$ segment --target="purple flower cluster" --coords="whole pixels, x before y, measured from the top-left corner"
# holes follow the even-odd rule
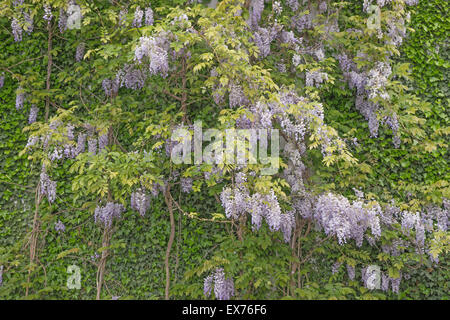
[[[146,211],[149,209],[151,200],[150,196],[145,193],[142,189],[137,190],[131,194],[131,208],[137,211],[142,217],[145,216]]]
[[[125,25],[128,12],[128,10],[126,9],[121,9],[118,16],[118,24],[120,27],[124,27]]]
[[[238,106],[244,106],[248,104],[249,102],[243,91],[241,86],[231,83],[229,87],[229,104],[230,108],[232,108]]]
[[[59,233],[61,233],[65,232],[65,226],[59,219],[58,221],[55,225],[55,230]]]
[[[52,181],[49,177],[46,172],[45,167],[43,167],[40,176],[40,194],[44,196],[47,196],[49,202],[51,203],[55,200],[56,196],[56,182]]]
[[[254,37],[254,42],[259,49],[260,56],[259,54],[260,59],[267,57],[270,53],[270,46],[273,40],[277,37],[279,29],[278,30],[277,25],[275,25],[275,26],[269,29],[260,27],[255,28],[253,35]]]
[[[154,38],[155,37],[141,37],[139,45],[135,48],[135,60],[142,63],[144,57],[147,57],[149,60],[149,71],[151,75],[159,74],[164,77],[166,77],[169,71],[168,56],[169,43],[162,36]]]
[[[114,97],[117,95],[119,88],[120,84],[120,80],[116,77],[114,80],[108,79],[104,79],[102,82],[102,86],[106,96],[109,97]]]
[[[185,193],[190,193],[192,191],[193,183],[193,179],[191,178],[182,178],[180,179],[181,191]]]
[[[103,135],[99,135],[98,140],[98,144],[99,152],[104,149],[105,149],[108,144],[108,134],[101,134]]]
[[[261,16],[264,9],[264,0],[252,0],[250,4],[250,26],[255,27],[256,27],[261,19]]]
[[[44,4],[44,17],[43,15],[44,20],[46,20],[49,24],[51,21],[53,16],[50,5]]]
[[[24,12],[23,15],[24,15],[25,25],[25,29],[28,34],[30,34],[32,33],[34,28],[33,23],[33,19],[29,13],[28,12]]]
[[[101,207],[102,206],[98,206],[95,210],[94,218],[95,222],[105,227],[106,228],[108,228],[112,226],[113,219],[118,219],[121,217],[121,213],[126,209],[121,204],[117,204],[112,202],[108,202],[105,206]]]
[[[68,18],[64,9],[62,8],[60,8],[59,15],[59,19],[58,24],[60,32],[61,33],[63,33],[67,28],[67,20]]]
[[[19,42],[22,41],[22,29],[20,25],[18,20],[14,17],[12,20],[11,25],[12,31],[14,38],[15,42]]]
[[[76,62],[80,62],[83,59],[85,51],[85,43],[82,42],[77,46],[76,51],[75,58]]]
[[[96,155],[97,151],[97,139],[93,138],[89,138],[91,139],[88,139],[88,152],[94,155]]]
[[[38,108],[34,105],[32,105],[32,108],[31,106],[28,120],[28,123],[31,124],[35,122],[36,122],[38,112]]]
[[[16,110],[19,110],[23,108],[25,99],[25,93],[21,87],[20,86],[17,90],[16,95],[16,105],[15,103]]]
[[[142,70],[135,67],[136,66],[126,64],[123,69],[118,72],[116,76],[120,84],[120,87],[124,87],[135,90],[140,89],[144,87],[147,76]]]
[[[236,176],[234,188],[227,187],[223,189],[220,197],[223,208],[224,207],[226,218],[237,219],[241,216],[248,213],[251,215],[251,220],[254,230],[258,230],[261,226],[263,219],[264,219],[272,232],[279,231],[283,233],[285,242],[289,242],[295,225],[295,217],[293,211],[282,214],[278,200],[273,190],[267,194],[255,193],[250,196],[246,183],[246,178],[244,173],[240,172]]]
[[[154,21],[154,15],[153,11],[151,7],[147,7],[145,11],[145,23],[148,27],[149,26],[153,25]]]
[[[132,25],[134,26],[132,27],[140,28],[142,25],[142,21],[144,13],[141,9],[140,6],[138,6],[135,11],[134,15],[134,19]]]
[[[315,71],[309,72],[309,70],[306,74],[306,83],[305,81],[306,86],[310,86],[311,87],[315,86],[318,88],[323,82],[328,80],[328,74],[323,72]]]
[[[209,297],[211,294],[214,286],[214,294],[216,299],[221,300],[229,300],[235,295],[234,284],[233,280],[230,278],[225,278],[225,274],[223,268],[217,268],[214,273],[210,275],[204,279],[204,293],[205,297]]]
[[[314,218],[327,235],[333,235],[337,236],[339,244],[344,244],[350,239],[354,239],[358,247],[362,245],[364,237],[365,231],[370,228],[372,235],[378,239],[381,235],[380,219],[381,209],[378,204],[370,206],[366,205],[361,201],[357,201],[350,203],[347,198],[340,195],[336,195],[329,193],[318,197],[316,205],[314,209]]]

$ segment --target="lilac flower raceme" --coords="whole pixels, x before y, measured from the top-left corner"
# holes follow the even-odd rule
[[[90,138],[88,141],[88,152],[94,155],[96,155],[97,151],[97,139],[93,138]]]
[[[50,5],[44,4],[44,17],[43,15],[44,20],[46,20],[49,24],[51,21],[53,16]]]
[[[35,122],[36,122],[38,112],[38,108],[34,105],[32,105],[32,108],[31,106],[28,120],[28,123],[31,124]]]
[[[250,24],[252,27],[256,27],[261,19],[261,16],[264,9],[264,0],[252,0],[250,4]]]
[[[62,222],[58,220],[58,221],[55,225],[55,230],[59,233],[63,233],[65,230],[65,226]]]
[[[276,26],[272,28],[271,29],[258,27],[255,30],[253,34],[254,38],[254,41],[256,45],[259,49],[260,53],[259,58],[263,58],[267,57],[270,53],[270,47],[271,43],[276,37],[278,33],[278,29]]]
[[[108,134],[103,134],[98,137],[98,144],[99,152],[104,149],[105,149],[108,144]]]
[[[350,279],[350,280],[354,280],[355,276],[355,267],[348,264],[347,265],[347,272]]]
[[[126,9],[122,9],[124,10],[120,10],[118,18],[118,24],[120,27],[124,27],[126,22],[126,17],[128,13],[128,10]]]
[[[140,28],[142,25],[142,20],[144,13],[141,9],[140,6],[138,6],[135,11],[134,15],[133,26],[134,27]]]
[[[221,300],[230,300],[235,293],[233,280],[230,278],[225,278],[225,274],[223,268],[217,268],[213,273],[204,279],[204,293],[206,297],[210,296],[214,289],[214,294],[216,299]]]
[[[1,89],[4,85],[5,77],[3,72],[1,76],[0,74],[0,87]]]
[[[77,144],[75,152],[75,156],[76,156],[84,152],[85,151],[86,143],[86,134],[82,133],[79,133],[77,140]]]
[[[182,192],[186,193],[190,193],[192,190],[193,181],[192,178],[181,178],[180,180],[181,188]]]
[[[230,84],[229,95],[229,104],[230,108],[232,108],[236,106],[243,106],[248,104],[249,102],[242,89],[243,88],[238,85],[232,84]]]
[[[137,190],[131,194],[131,208],[139,212],[139,214],[143,217],[150,206],[150,196],[145,193],[143,189],[139,189]]]
[[[153,25],[154,21],[154,15],[153,11],[151,7],[147,7],[145,10],[145,24],[148,26]]]
[[[76,51],[75,58],[76,62],[80,62],[83,59],[85,50],[85,43],[82,42],[77,46]]]
[[[339,269],[342,264],[343,263],[336,261],[338,262],[335,262],[332,266],[332,270],[331,268],[332,274],[336,274],[339,270]]]
[[[108,202],[105,206],[98,206],[95,210],[94,218],[95,222],[106,228],[110,228],[114,219],[117,219],[121,217],[121,213],[126,209],[121,204],[117,204],[112,202]]]
[[[16,94],[16,103],[15,105],[17,110],[19,110],[23,108],[24,104],[25,97],[25,93],[24,93],[22,88],[20,87],[19,87]]]
[[[11,24],[12,32],[14,37],[14,41],[17,42],[23,41],[22,40],[22,29],[20,25],[18,20],[14,17],[12,20]]]
[[[209,297],[211,294],[213,286],[213,284],[214,278],[212,273],[211,275],[207,276],[204,280],[204,295],[205,297]]]
[[[287,0],[287,2],[288,6],[292,9],[291,10],[295,12],[296,11],[299,9],[299,4],[298,0]]]
[[[323,82],[328,80],[328,76],[326,73],[315,71],[311,71],[313,72],[307,72],[306,75],[306,86],[314,86],[319,87]]]
[[[62,8],[60,8],[59,15],[59,19],[58,24],[60,32],[61,33],[63,33],[67,28],[67,20],[68,18],[64,9]]]
[[[283,9],[283,8],[280,1],[274,1],[273,4],[273,9],[276,15],[280,15],[282,13]]]
[[[135,48],[135,60],[142,64],[144,57],[147,57],[149,60],[149,71],[151,75],[159,74],[163,77],[167,77],[169,68],[168,61],[168,47],[165,40],[161,37],[153,38],[155,37],[141,37],[139,45]]]
[[[40,194],[44,196],[47,196],[49,202],[51,203],[55,200],[56,196],[56,182],[52,181],[49,177],[46,172],[45,167],[43,167],[40,176]]]
[[[32,33],[34,28],[33,23],[33,19],[31,15],[27,12],[24,12],[25,28],[26,32],[30,35]]]
[[[4,267],[2,264],[0,267],[0,288],[3,284],[3,271]]]
[[[117,95],[119,88],[120,84],[120,80],[117,78],[113,80],[109,79],[104,79],[102,82],[102,86],[106,96],[109,97],[114,97]]]
[[[344,197],[339,195],[337,196],[330,193],[319,196],[314,209],[314,218],[324,230],[327,235],[331,234],[336,235],[340,244],[346,243],[348,239],[354,239],[359,247],[361,247],[365,231],[370,228],[373,235],[377,238],[381,237],[380,222],[381,207],[377,206],[366,206],[360,201],[356,201],[352,204]]]

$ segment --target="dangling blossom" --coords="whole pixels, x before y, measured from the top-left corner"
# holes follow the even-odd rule
[[[40,194],[47,197],[48,201],[51,203],[55,200],[56,196],[56,182],[52,181],[49,177],[46,172],[45,167],[43,167],[40,176]]]
[[[233,280],[230,278],[225,278],[225,274],[223,268],[217,268],[214,273],[205,278],[204,283],[204,293],[206,297],[210,296],[212,291],[212,287],[214,287],[214,294],[216,299],[221,300],[228,300],[235,295],[234,284]]]
[[[20,86],[17,90],[16,95],[16,102],[15,107],[16,105],[16,110],[19,110],[23,108],[25,97],[25,93],[24,93],[22,88]]]
[[[139,212],[139,214],[143,217],[150,206],[150,196],[146,194],[143,190],[144,189],[139,189],[137,190],[131,194],[131,208]]]
[[[86,137],[87,137],[86,134],[82,133],[79,133],[77,140],[77,144],[75,152],[75,156],[76,156],[84,152],[85,151]]]
[[[127,9],[124,9],[120,10],[118,18],[118,24],[120,27],[124,27],[125,25],[128,12],[128,10]]]
[[[140,6],[138,6],[135,11],[133,23],[132,22],[133,27],[135,27],[140,28],[142,25],[142,20],[144,13],[141,9]]]
[[[27,12],[24,12],[25,28],[26,32],[30,35],[32,33],[34,28],[33,23],[33,19],[31,15]]]
[[[182,178],[180,179],[181,191],[185,193],[190,193],[192,190],[193,181],[192,178]]]
[[[108,202],[105,206],[101,207],[102,206],[98,206],[95,210],[94,218],[95,222],[101,225],[106,228],[107,228],[111,227],[113,220],[114,219],[118,219],[121,217],[121,213],[126,210],[125,209],[122,204],[117,204],[112,202]]]
[[[150,37],[141,37],[139,45],[135,48],[135,60],[142,63],[144,57],[149,57],[149,71],[151,75],[159,74],[163,77],[167,76],[169,68],[168,61],[168,54],[165,41],[159,37],[158,38]]]
[[[256,27],[258,24],[261,18],[262,13],[264,9],[264,0],[251,0],[250,7],[250,24],[252,27]]]
[[[64,233],[65,229],[65,225],[59,220],[58,221],[55,225],[55,230],[59,233]]]
[[[94,155],[96,155],[97,151],[97,139],[93,138],[90,138],[88,141],[88,152]]]
[[[12,20],[11,25],[12,31],[14,38],[15,42],[19,42],[22,41],[22,29],[20,25],[18,20],[14,17]]]
[[[85,43],[82,42],[77,46],[76,51],[75,58],[76,62],[80,62],[83,59],[85,50]]]
[[[50,5],[44,4],[44,14],[43,18],[49,23],[51,22],[53,16]]]
[[[64,9],[62,8],[60,8],[59,15],[59,19],[58,24],[60,32],[61,33],[63,33],[67,28],[67,20],[68,18]]]
[[[103,134],[98,137],[98,144],[99,152],[104,149],[105,149],[108,144],[108,136],[107,134]]]
[[[153,25],[154,21],[154,15],[153,11],[151,7],[147,7],[145,11],[145,23],[148,27],[149,26]]]
[[[36,122],[38,112],[38,108],[34,105],[33,104],[30,110],[28,121],[29,124],[31,124],[35,122]]]

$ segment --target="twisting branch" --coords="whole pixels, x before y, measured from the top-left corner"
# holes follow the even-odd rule
[[[165,300],[169,300],[170,278],[170,274],[169,263],[171,247],[172,247],[175,235],[175,223],[172,204],[172,199],[173,199],[170,194],[170,185],[168,182],[167,185],[165,192],[165,201],[167,205],[169,212],[171,229],[165,257],[165,269],[166,275],[165,296]]]
[[[48,49],[47,54],[48,60],[47,69],[46,90],[47,92],[45,110],[45,122],[49,121],[48,120],[49,114],[50,96],[50,87],[51,83],[50,81],[52,69],[52,62],[53,64],[52,57],[52,52],[51,54],[52,48],[52,36],[53,36],[51,24],[49,21],[47,28],[48,30]]]

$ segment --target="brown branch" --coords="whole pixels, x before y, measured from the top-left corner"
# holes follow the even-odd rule
[[[101,291],[104,280],[104,276],[106,265],[106,261],[109,254],[109,249],[105,249],[110,245],[110,241],[112,233],[112,231],[111,227],[105,226],[103,234],[102,244],[103,252],[102,250],[102,255],[98,266],[97,275],[97,291],[96,300],[100,300]]]
[[[48,59],[47,69],[46,90],[47,92],[45,110],[45,122],[49,121],[48,120],[49,115],[50,95],[50,86],[51,82],[50,81],[53,61],[52,60],[52,53],[51,55],[52,47],[52,32],[51,25],[52,24],[48,23],[48,49],[47,53]]]
[[[165,296],[165,300],[169,300],[170,278],[170,272],[169,265],[170,253],[172,245],[174,240],[175,232],[175,224],[172,203],[172,199],[173,199],[170,195],[169,197],[170,191],[170,185],[171,184],[167,183],[167,187],[165,193],[165,201],[167,205],[169,211],[170,219],[170,226],[171,224],[170,234],[165,257],[165,269],[166,275]]]

